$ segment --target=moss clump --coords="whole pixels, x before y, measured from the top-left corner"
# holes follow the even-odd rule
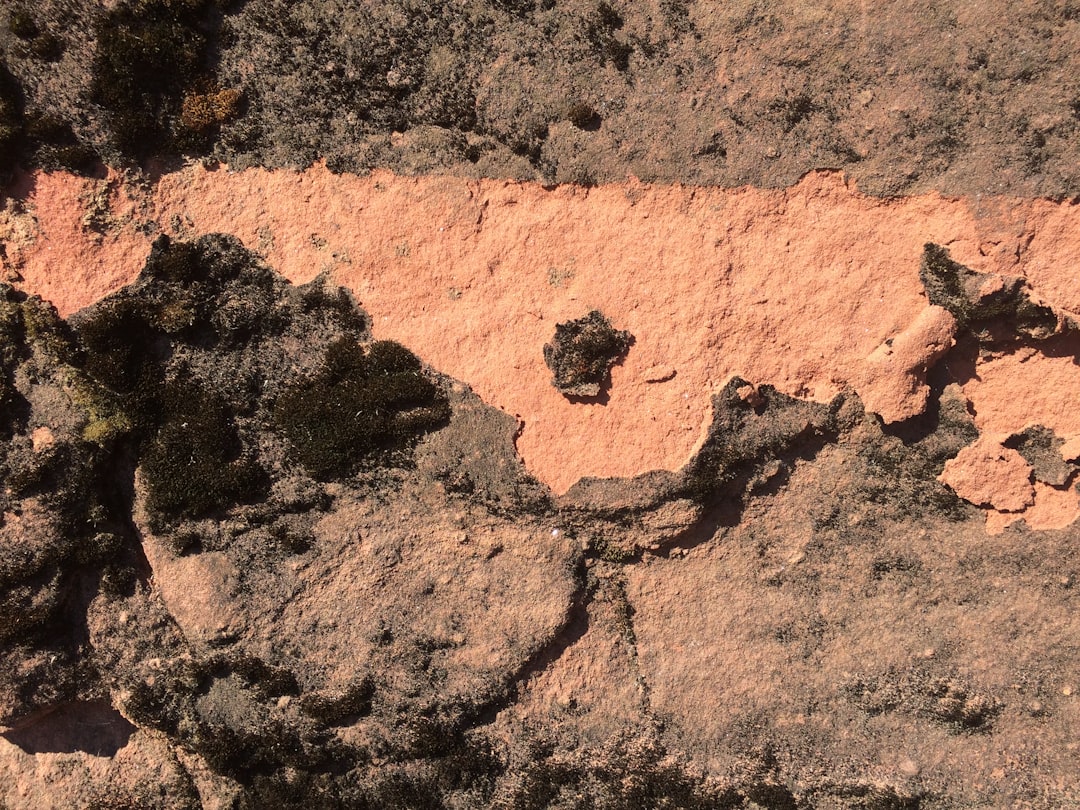
[[[24,101],[22,90],[17,80],[8,70],[6,65],[0,60],[0,177],[13,169],[18,155],[23,145],[24,129],[23,107]]]
[[[98,156],[92,147],[79,142],[70,124],[48,115],[28,113],[26,117],[25,133],[28,149],[32,150],[34,164],[47,171],[66,169],[78,172],[88,172],[98,161]]]
[[[543,347],[545,362],[554,374],[552,384],[568,397],[579,398],[597,398],[610,386],[610,372],[612,367],[624,357],[634,340],[629,332],[616,330],[601,312],[594,310],[584,317],[557,325],[553,341]]]
[[[274,409],[275,421],[295,449],[297,458],[315,477],[326,480],[353,474],[365,459],[406,447],[420,435],[442,425],[449,418],[450,408],[446,394],[422,375],[420,362],[411,352],[393,341],[377,341],[363,348],[353,339],[340,338],[327,347],[322,368],[316,374],[289,387],[279,398]]]
[[[196,518],[238,502],[249,502],[266,496],[269,488],[268,476],[245,452],[231,413],[222,400],[203,386],[189,379],[179,379],[166,385],[162,397],[164,417],[161,427],[149,443],[142,460],[142,470],[146,480],[149,507],[154,512],[169,519]]]
[[[26,299],[21,306],[23,326],[27,343],[32,345],[39,351],[44,353],[52,362],[60,364],[69,364],[73,362],[75,354],[73,333],[67,323],[60,319],[55,306],[34,296]]]
[[[127,297],[116,297],[103,301],[89,318],[80,322],[77,328],[83,351],[83,366],[88,374],[119,394],[132,394],[147,385],[157,374],[158,345],[160,337],[159,330],[150,325],[143,310],[135,299]]]
[[[75,405],[86,413],[87,420],[82,430],[82,440],[104,447],[130,434],[133,428],[132,421],[124,410],[119,397],[79,369],[69,368],[64,371],[62,380],[65,391]]]
[[[100,444],[128,429],[146,487],[146,506],[156,526],[176,528],[181,522],[214,516],[237,505],[265,500],[272,479],[291,472],[290,457],[323,481],[351,474],[364,462],[399,464],[413,439],[447,420],[450,410],[446,394],[424,376],[419,360],[405,348],[390,342],[359,343],[366,337],[366,319],[346,291],[328,289],[323,280],[293,289],[234,240],[218,234],[185,244],[159,238],[137,282],[72,318],[81,344],[82,372],[103,390],[115,393],[116,408],[94,406],[86,437]],[[311,543],[310,528],[299,523],[276,522],[258,532],[267,544],[299,553]],[[297,380],[296,367],[319,369],[306,378]]]
[[[705,442],[683,473],[685,491],[690,497],[708,503],[720,496],[742,497],[758,471],[774,460],[786,458],[790,459],[813,452],[826,441],[835,436],[838,429],[837,413],[841,400],[835,400],[829,405],[799,400],[780,393],[772,385],[753,386],[743,378],[734,377],[712,398],[713,420]],[[745,396],[747,388],[753,391],[753,397]]]
[[[209,39],[204,32],[207,12],[211,4],[204,2],[181,3],[168,0],[144,0],[122,3],[104,15],[97,27],[97,49],[92,71],[92,98],[105,109],[117,146],[129,157],[140,157],[158,150],[167,150],[172,144],[174,127],[184,94],[208,73]]]
[[[181,107],[180,123],[187,130],[197,136],[207,136],[221,125],[237,116],[241,99],[241,92],[231,88],[223,89],[212,86],[206,92],[191,92],[185,95]]]
[[[330,322],[340,328],[351,332],[362,333],[368,328],[366,318],[349,292],[346,288],[332,285],[327,276],[321,275],[308,283],[296,288],[299,295],[301,310],[305,313],[318,313]]]

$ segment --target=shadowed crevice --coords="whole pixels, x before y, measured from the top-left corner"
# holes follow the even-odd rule
[[[32,719],[16,729],[0,735],[28,754],[83,753],[99,757],[112,757],[127,744],[136,727],[129,722],[106,701],[78,701],[58,706]]]

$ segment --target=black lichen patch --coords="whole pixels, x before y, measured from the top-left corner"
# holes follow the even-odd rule
[[[947,309],[956,319],[961,328],[969,330],[982,342],[991,343],[1006,341],[1019,337],[1034,340],[1042,340],[1060,331],[1059,318],[1053,310],[1032,300],[1025,281],[1021,278],[978,273],[953,260],[947,249],[932,243],[926,243],[920,267],[920,277],[930,303]]]
[[[569,398],[593,399],[603,396],[611,382],[611,368],[623,359],[635,340],[628,331],[616,330],[605,316],[598,310],[592,310],[586,317],[557,324],[553,341],[543,347],[545,362],[554,374],[552,384]]]
[[[970,306],[962,277],[969,271],[962,265],[952,260],[947,249],[933,243],[926,243],[920,267],[920,278],[931,304],[948,310],[962,323],[966,321]]]
[[[838,429],[837,414],[844,402],[839,398],[830,405],[798,400],[785,395],[768,385],[755,386],[736,376],[713,399],[714,418],[705,442],[685,470],[685,486],[689,494],[700,499],[710,500],[736,486],[738,497],[760,467],[784,454],[793,457],[821,446],[826,440],[835,436]]]
[[[439,388],[423,376],[419,360],[405,348],[391,341],[377,341],[364,348],[350,338],[340,338],[327,348],[322,367],[317,373],[290,386],[278,400],[274,411],[276,421],[294,448],[298,459],[317,478],[325,480],[348,475],[356,470],[366,458],[381,457],[407,446],[423,433],[445,424],[450,412],[447,397]]]

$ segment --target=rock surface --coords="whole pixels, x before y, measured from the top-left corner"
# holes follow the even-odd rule
[[[695,189],[631,186],[583,190],[440,178],[340,177],[318,168],[305,173],[228,172],[192,167],[146,190],[115,176],[107,196],[114,225],[103,236],[82,226],[92,181],[42,174],[26,185],[25,214],[9,214],[9,255],[18,257],[24,285],[69,314],[136,276],[154,230],[191,235],[213,231],[233,233],[296,283],[309,281],[321,270],[351,288],[371,316],[375,336],[402,341],[435,367],[469,383],[484,399],[525,422],[517,446],[533,474],[560,492],[583,476],[630,476],[654,469],[678,470],[700,445],[708,423],[710,396],[734,374],[774,385],[786,393],[825,400],[849,384],[893,418],[919,413],[919,374],[935,351],[918,345],[904,362],[867,363],[871,354],[915,325],[928,304],[919,272],[927,238],[949,246],[952,259],[1026,284],[1065,315],[1080,309],[1068,279],[1077,241],[1076,206],[1035,201],[1014,204],[943,199],[935,195],[885,202],[853,193],[837,174],[810,175],[790,191]],[[996,420],[993,432],[1014,433],[1033,421],[1048,425],[1066,440],[1080,434],[1068,415],[1077,368],[1058,349],[1036,353],[1003,344],[994,357],[947,361],[982,420]],[[595,305],[637,337],[634,348],[613,372],[610,400],[605,405],[570,403],[552,387],[542,352],[555,323],[575,317]],[[53,253],[75,256],[78,282],[68,284],[49,268]],[[645,382],[644,372],[659,363],[678,368],[678,376],[662,386]],[[1022,375],[995,372],[1016,355],[1028,359]],[[1067,352],[1071,336],[1055,338]]]
[[[713,221],[671,205],[685,190],[646,188],[631,204],[624,192],[580,196],[517,185],[476,189],[457,180],[339,179],[319,169],[289,178],[192,170],[141,189],[119,177],[108,189],[104,232],[86,230],[88,180],[36,175],[22,209],[8,208],[6,249],[20,263],[21,286],[53,295],[69,312],[130,277],[125,260],[150,238],[134,222],[197,235],[194,218],[239,231],[305,285],[292,289],[237,240],[206,236],[192,244],[159,237],[134,284],[45,331],[87,373],[107,405],[93,404],[92,415],[17,423],[30,456],[51,456],[66,442],[72,426],[137,454],[105,477],[133,495],[115,495],[110,518],[122,531],[85,575],[128,581],[120,590],[72,603],[86,625],[99,681],[77,680],[82,658],[73,651],[64,676],[50,670],[11,681],[11,695],[46,677],[71,688],[18,700],[8,718],[14,774],[29,755],[87,761],[92,743],[27,742],[64,734],[41,724],[62,700],[66,706],[107,705],[119,748],[109,761],[142,754],[144,729],[165,734],[183,787],[170,789],[178,803],[283,801],[289,772],[337,802],[408,806],[400,790],[457,797],[468,805],[554,801],[571,792],[639,797],[659,786],[688,805],[818,795],[812,773],[833,772],[841,790],[902,802],[973,778],[985,766],[962,744],[971,733],[1007,740],[1031,733],[1027,720],[1006,732],[1003,718],[1043,716],[1062,663],[1040,668],[1027,705],[1006,698],[1008,669],[993,676],[970,676],[975,647],[945,660],[894,631],[913,652],[869,669],[850,660],[866,633],[838,629],[825,683],[801,671],[785,645],[811,653],[840,618],[753,632],[764,616],[812,611],[789,586],[791,570],[840,589],[838,616],[865,597],[844,589],[862,565],[879,593],[882,582],[908,582],[889,599],[936,601],[958,573],[911,589],[926,567],[918,560],[962,530],[974,546],[1008,530],[1042,566],[1039,538],[1065,529],[1064,543],[1078,512],[1071,403],[1076,378],[1068,305],[1032,303],[1038,284],[1013,273],[1040,265],[974,254],[975,272],[932,244],[912,209],[911,262],[883,276],[833,276],[856,292],[851,310],[835,333],[820,328],[836,294],[819,277],[775,281],[769,253],[780,217],[794,233],[796,199],[808,206],[856,206],[864,229],[883,205],[849,192],[834,176],[783,193],[698,191],[743,212],[745,228],[724,219],[728,242],[697,241],[683,259],[673,260],[672,228]],[[498,308],[579,312],[582,301],[603,301],[639,338],[623,365],[614,366],[607,405],[568,402],[549,385],[541,318],[509,319]],[[611,275],[568,262],[555,273],[544,252],[556,255],[555,202],[594,227],[664,258],[664,278],[649,282],[643,265],[630,263],[638,287],[612,288]],[[808,717],[806,702],[830,707],[822,718],[904,716],[921,723],[919,748],[880,762],[856,752],[898,745],[897,729],[841,741]],[[501,404],[514,417],[483,404],[465,384],[408,382],[406,400],[376,394],[421,371],[411,354],[376,339],[393,335]],[[942,237],[996,226],[935,198],[921,209]],[[772,550],[742,574],[699,565],[741,540]],[[371,222],[423,217],[435,205],[446,223],[405,241],[371,230]],[[114,795],[150,796],[138,764],[109,772]],[[84,259],[87,284],[65,282],[49,268],[53,250]],[[731,268],[717,278],[699,281],[692,251],[726,251]],[[647,775],[643,784],[585,778],[588,761]],[[695,439],[671,448],[697,396],[707,398]],[[726,620],[678,618],[689,592],[707,614],[743,604]],[[493,248],[501,234],[530,234],[504,279],[509,254]],[[368,437],[414,424],[418,441],[384,446]],[[853,537],[896,537],[896,553],[845,546]],[[42,404],[57,396],[13,369],[13,383]],[[830,239],[878,267],[838,221]],[[461,788],[441,788],[445,768],[468,757]],[[1032,205],[1032,222],[1070,215],[1060,205]],[[1036,754],[1053,769],[1061,740],[1046,736]],[[931,520],[916,545],[904,547],[907,520]],[[246,188],[247,205],[229,206],[219,185]],[[314,232],[314,200],[340,199]],[[181,461],[199,471],[175,487],[168,475]],[[831,244],[816,232],[809,257],[822,262]],[[658,241],[616,236],[629,221]],[[709,694],[714,707],[703,726],[695,694]],[[702,626],[722,626],[721,642],[705,643]],[[348,281],[366,313],[329,278]],[[744,365],[763,376],[718,378]],[[1025,796],[954,789],[949,796]],[[17,526],[35,515],[32,501],[20,505]],[[78,775],[70,790],[99,801]],[[732,583],[708,599],[720,570]]]
[[[1080,191],[1076,74],[1080,74],[1080,23],[1070,2],[947,2],[928,9],[924,2],[900,0],[883,12],[855,2],[778,0],[765,8],[746,1],[657,4],[599,0],[478,0],[464,4],[439,0],[419,6],[406,0],[352,4],[334,0],[152,0],[82,3],[44,0],[33,4],[12,1],[0,10],[0,52],[23,99],[0,119],[0,138],[10,129],[8,159],[22,152],[41,164],[88,169],[97,153],[113,165],[159,152],[204,155],[236,167],[303,168],[322,158],[337,171],[361,173],[381,168],[404,174],[440,173],[582,185],[621,183],[630,175],[652,183],[786,188],[814,169],[843,169],[864,192],[889,197],[939,190],[951,196],[1004,195],[1065,199]]]
[[[957,456],[946,463],[940,480],[951,488],[961,497],[977,505],[991,507],[1001,512],[1020,512],[1034,503],[1034,495],[1031,466],[1015,449],[1003,447],[999,441],[991,437],[983,436],[975,443],[964,448]]]
[[[1079,806],[1075,731],[1080,723],[1075,556],[1080,476],[1077,121],[1080,18],[1068,3],[850,4],[487,0],[447,3],[250,0],[43,0],[0,7],[0,614],[0,807],[447,810],[495,808],[1057,808]],[[597,309],[635,342],[605,347],[584,401],[553,388],[544,350],[558,327]]]

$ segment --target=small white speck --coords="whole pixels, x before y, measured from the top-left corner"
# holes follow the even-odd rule
[[[553,538],[557,538],[561,535],[561,530],[557,528],[555,528],[551,530],[551,537]]]

